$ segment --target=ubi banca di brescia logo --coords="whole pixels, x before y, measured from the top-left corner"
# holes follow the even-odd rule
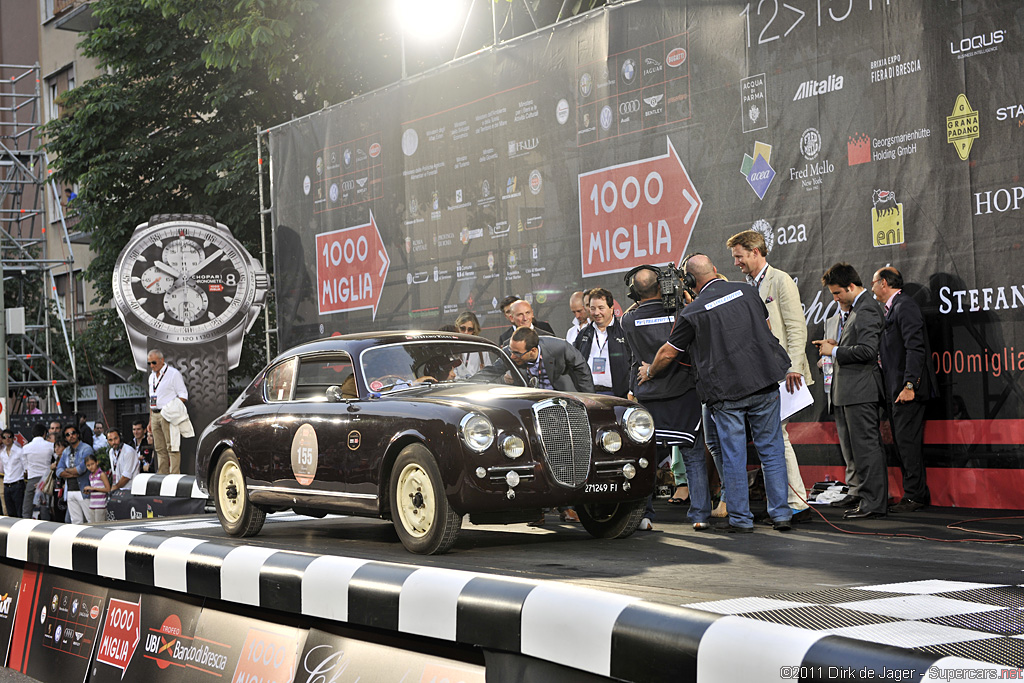
[[[745,153],[740,169],[750,186],[762,201],[776,174],[775,170],[769,164],[773,146],[760,142],[755,142],[754,156]]]
[[[978,111],[972,109],[965,95],[961,92],[955,101],[952,114],[947,119],[947,143],[953,144],[961,160],[967,160],[971,150],[974,140],[980,136]]]
[[[874,190],[872,196],[873,207],[871,211],[872,221],[872,239],[874,247],[890,246],[904,243],[905,239],[902,203],[897,203],[895,193],[890,190]]]

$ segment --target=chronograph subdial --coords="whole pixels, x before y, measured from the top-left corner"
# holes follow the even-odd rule
[[[175,282],[175,278],[157,267],[150,267],[141,274],[141,283],[147,292],[154,294],[164,294],[171,290],[174,286]]]
[[[191,273],[205,259],[205,253],[198,243],[183,237],[170,241],[162,252],[162,261],[176,268],[182,275]]]
[[[193,285],[180,285],[165,294],[163,303],[166,313],[174,319],[187,325],[191,325],[207,314],[209,303],[206,292]]]

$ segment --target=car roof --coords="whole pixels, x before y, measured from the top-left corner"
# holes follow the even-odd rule
[[[410,330],[412,331],[368,332],[327,337],[299,344],[279,354],[271,364],[290,357],[304,354],[337,351],[347,352],[354,357],[369,347],[405,342],[420,341],[474,342],[481,343],[498,348],[497,344],[490,340],[480,336],[457,333],[423,330]]]

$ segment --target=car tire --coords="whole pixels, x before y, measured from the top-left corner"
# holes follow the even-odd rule
[[[462,517],[452,510],[445,495],[444,487],[435,459],[427,448],[419,444],[411,444],[400,451],[393,468],[389,486],[391,515],[394,526],[401,542],[410,552],[429,555],[446,553],[454,543],[461,528]]]
[[[254,536],[260,532],[265,521],[266,512],[252,503],[248,498],[244,475],[237,457],[232,450],[228,449],[223,452],[217,464],[213,481],[214,501],[218,517],[223,528],[230,536],[245,537]]]
[[[577,505],[575,509],[582,525],[592,536],[599,538],[623,538],[627,537],[637,530],[646,510],[646,500],[639,500],[630,502]]]

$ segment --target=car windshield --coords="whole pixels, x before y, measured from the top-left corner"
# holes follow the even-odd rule
[[[424,340],[372,347],[363,351],[359,359],[368,391],[380,394],[398,391],[440,383],[453,383],[498,384],[504,386],[526,386],[518,372],[506,373],[506,367],[512,364],[493,346],[468,342],[455,342],[432,340]]]

